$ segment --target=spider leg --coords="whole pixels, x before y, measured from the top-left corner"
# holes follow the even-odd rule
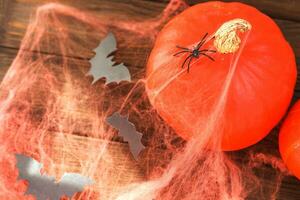
[[[203,49],[203,50],[198,51],[200,52],[209,52],[216,53],[216,50]]]
[[[192,57],[194,55],[189,55],[184,61],[182,65],[182,68],[184,68],[184,66],[188,59]]]
[[[212,57],[204,53],[200,53],[200,55],[203,55],[207,57],[213,61],[215,61]]]
[[[191,50],[185,47],[183,47],[176,45],[177,48],[190,51]]]
[[[193,57],[192,56],[189,60],[187,70],[188,74],[189,73],[191,61],[192,61]]]
[[[198,49],[199,50],[202,45],[203,45],[206,40],[204,39],[207,37],[208,33],[206,33],[196,47],[196,49]]]
[[[181,51],[174,54],[173,56],[178,56],[180,54],[190,52],[186,50],[183,51]]]

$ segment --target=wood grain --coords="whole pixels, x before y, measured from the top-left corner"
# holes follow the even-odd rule
[[[125,3],[123,1],[117,0],[112,1],[106,0],[99,1],[95,0],[90,0],[88,4],[79,0],[69,1],[71,0],[61,0],[60,3],[84,10],[86,10],[90,13],[96,16],[101,20],[109,22],[112,18],[116,20],[135,20],[139,21],[155,17],[163,10],[164,6],[158,3],[152,2],[142,2],[137,0],[133,0],[131,4]],[[24,0],[26,1],[19,0],[10,2],[9,9],[4,9],[3,14],[7,18],[3,19],[6,23],[2,27],[3,31],[5,32],[0,39],[0,46],[10,47],[14,48],[18,48],[26,30],[28,23],[30,19],[30,15],[34,13],[37,7],[43,5],[47,3],[52,2],[51,0],[44,0],[40,1],[34,0]],[[9,2],[8,0],[3,2]]]
[[[282,31],[288,42],[289,42],[293,49],[296,57],[300,57],[300,23],[286,20],[279,19],[275,19],[275,21]]]
[[[265,13],[274,18],[284,19],[299,22],[300,20],[300,1],[296,0],[278,0],[280,1],[272,0],[239,0],[236,2],[240,2],[248,4],[253,6]],[[189,4],[194,4],[198,3],[205,2],[205,0],[189,0]],[[224,0],[224,2],[233,2],[229,0],[228,0]]]
[[[35,11],[37,7],[52,0],[0,0],[0,79],[2,79],[16,55],[30,19],[30,15]],[[133,0],[129,1],[119,0],[89,0],[88,2],[79,0],[60,0],[58,2],[85,10],[98,17],[99,19],[108,20],[112,18],[123,20],[132,20],[141,21],[154,18],[161,13],[168,1],[164,0],[157,0],[153,1],[147,0]],[[293,48],[297,57],[298,71],[300,70],[300,14],[300,1],[294,0],[285,0],[279,1],[273,0],[241,0],[244,2],[253,5],[273,18],[280,27],[286,38]],[[134,77],[137,79],[143,76],[143,72],[147,57],[152,47],[151,41],[143,40],[137,40],[134,35],[129,36],[121,30],[114,29],[118,32],[119,51],[116,58],[130,67],[133,74],[143,71],[139,74]],[[76,155],[88,146],[96,147],[98,144],[100,147],[103,141],[93,138],[88,138],[76,136],[67,136],[72,148],[66,150],[56,137],[53,138],[55,146],[54,145],[53,157],[57,159],[57,163],[66,162],[64,165],[69,166],[71,170],[78,170],[78,158],[74,159],[71,155]],[[128,180],[125,174],[122,179],[124,185],[132,180],[143,180],[143,175],[142,171],[131,158],[126,144],[111,143],[111,148],[115,149],[113,153],[117,163],[116,167],[124,174],[123,170],[131,168],[130,174]],[[285,177],[281,186],[277,199],[282,200],[300,200],[300,181],[293,177]],[[277,139],[278,129],[275,129],[271,134],[258,144],[249,149],[257,152],[259,150],[273,153],[274,155],[279,156],[277,144]],[[273,173],[270,165],[263,173],[262,178],[264,182],[264,187],[274,187],[274,182],[268,179],[267,175]],[[295,89],[294,101],[300,97],[300,75],[298,75],[296,88]],[[200,0],[192,0],[188,1],[191,5],[204,1]],[[90,159],[89,155],[80,155],[80,159]],[[91,50],[83,59],[89,58],[93,55]],[[126,43],[126,40],[136,41],[130,44]],[[234,153],[242,158],[245,154]],[[104,190],[108,193],[113,188],[107,188]],[[77,34],[82,34],[81,32],[77,30]],[[61,157],[69,159],[61,160]]]
[[[123,187],[131,183],[141,182],[146,179],[144,178],[143,171],[129,152],[128,144],[116,142],[109,142],[104,140],[73,135],[65,135],[52,132],[50,137],[45,140],[51,145],[45,147],[46,151],[49,150],[51,157],[55,163],[51,170],[48,169],[48,173],[57,177],[61,177],[65,172],[78,173],[88,176],[94,181],[94,183],[91,189],[95,191],[101,191],[101,200],[113,200]],[[86,163],[90,163],[87,167]]]
[[[138,21],[150,19],[160,14],[164,8],[164,4],[155,3],[146,1],[146,3],[141,4],[140,1],[132,2],[132,4],[122,3],[118,1],[101,1],[101,5],[97,0],[91,0],[88,5],[79,1],[68,1],[64,0],[62,3],[86,10],[104,20],[105,21],[110,21],[106,18],[108,11],[111,18],[126,20],[136,20]],[[18,0],[9,3],[9,8],[4,9],[3,16],[5,16],[2,21],[2,37],[0,37],[0,46],[14,48],[18,49],[21,41],[25,33],[30,18],[30,14],[34,13],[35,9],[39,6],[48,2],[48,0],[40,1],[33,0],[25,1]],[[300,23],[279,19],[275,19],[275,21],[279,26],[283,32],[286,38],[290,43],[295,51],[296,55],[300,55]],[[8,3],[4,4],[7,8]],[[98,13],[94,11],[98,9]],[[78,34],[80,34],[79,30]],[[1,23],[1,16],[0,21]]]

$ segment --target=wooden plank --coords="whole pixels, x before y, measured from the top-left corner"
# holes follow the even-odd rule
[[[58,97],[66,100],[66,105],[62,105],[59,114],[65,115],[60,120],[66,119],[67,123],[71,123],[77,134],[92,136],[89,137],[86,137],[59,132],[49,131],[44,142],[45,146],[44,150],[54,162],[54,166],[45,170],[51,175],[55,175],[58,179],[66,172],[80,173],[88,176],[92,178],[94,182],[91,190],[101,195],[101,199],[106,200],[115,199],[115,195],[117,195],[123,187],[131,183],[141,182],[145,180],[144,173],[132,156],[127,143],[120,142],[119,138],[114,138],[117,142],[98,139],[93,136],[93,131],[90,127],[92,122],[94,122],[97,116],[93,117],[89,116],[91,109],[88,108],[89,101],[76,101],[69,92],[73,91],[65,90],[67,91]],[[77,85],[72,86],[83,90],[86,80],[90,86],[91,81],[80,73],[87,70],[87,61],[73,58],[69,58],[68,62],[76,62],[77,70],[72,78],[76,79],[75,75],[79,75],[80,80]],[[30,99],[33,116],[32,121],[39,121],[40,117],[36,116],[34,111],[44,106],[43,97],[39,92],[41,88],[36,85],[27,92],[34,91]],[[0,70],[0,74],[3,75],[10,65],[17,53],[16,49],[0,48],[0,57],[1,63]],[[80,92],[81,99],[85,98],[91,87]],[[59,81],[64,87],[70,87],[67,82]],[[64,124],[61,123],[63,131],[71,133],[72,131],[64,129]],[[56,115],[52,115],[51,119],[60,118]],[[60,64],[58,64],[56,66],[58,73]],[[27,66],[25,61],[24,68],[32,66]],[[26,79],[26,77],[17,77],[21,79]],[[70,103],[72,103],[72,108],[69,108]],[[57,74],[57,79],[59,80],[59,74]],[[5,90],[1,90],[2,95]],[[21,101],[29,100],[25,98]],[[80,105],[73,104],[79,102]],[[95,106],[91,108],[95,111]],[[29,52],[21,52],[25,54]],[[92,94],[98,93],[94,91]],[[49,69],[52,64],[49,64]],[[69,120],[76,120],[72,122]]]
[[[293,49],[296,57],[300,57],[300,22],[295,22],[284,20],[278,20],[276,19],[275,21],[278,26],[279,26],[285,37],[288,42],[289,42]],[[299,62],[298,64],[300,64]]]
[[[129,184],[144,181],[145,179],[143,171],[136,162],[131,154],[127,143],[112,142],[88,137],[82,137],[74,135],[67,135],[60,133],[50,133],[46,140],[45,150],[53,161],[54,165],[50,168],[46,168],[47,172],[59,179],[65,172],[74,173],[79,173],[89,177],[94,181],[94,183],[91,189],[101,195],[101,200],[110,200],[115,199],[117,194],[119,194],[121,189]]]
[[[99,1],[95,0],[90,0],[88,4],[83,1],[75,0],[59,0],[60,3],[84,10],[96,16],[101,22],[108,24],[113,20],[124,20],[122,21],[131,20],[140,21],[153,18],[160,14],[160,12],[164,9],[164,5],[158,3],[145,1],[133,0],[131,4],[125,3],[123,1],[117,0],[110,1],[108,0],[103,0]],[[5,26],[4,25],[2,30],[6,32],[0,38],[0,46],[13,47],[19,47],[21,39],[22,39],[25,33],[28,23],[30,19],[30,15],[34,13],[37,7],[45,4],[46,3],[51,2],[51,0],[38,1],[36,0],[18,0],[11,3],[9,9],[5,9],[4,14],[5,16],[9,16]]]
[[[299,74],[300,70],[300,58],[298,57],[296,61],[297,63],[297,73],[298,71],[297,77],[296,84],[294,92],[293,99],[291,105],[293,105],[296,101],[300,99],[300,72]]]
[[[37,0],[18,0],[14,1],[8,1],[12,4],[10,13],[5,8],[6,14],[9,18],[5,27],[5,37],[0,37],[0,44],[11,48],[0,48],[0,80],[2,78],[16,54],[22,38],[26,30],[30,14],[37,6],[50,1],[46,0],[42,2]],[[108,17],[112,16],[118,19],[143,20],[152,18],[158,15],[163,9],[165,4],[154,2],[148,2],[133,0],[132,4],[128,4],[121,0],[110,1],[106,0],[100,2],[95,0],[90,0],[89,3],[77,0],[61,0],[61,2],[83,9],[87,10],[104,20],[108,20]],[[118,32],[118,36],[119,51],[116,56],[116,60],[123,61],[132,69],[137,70],[131,73],[138,73],[135,79],[143,77],[144,69],[148,53],[150,52],[152,43],[144,39],[136,39],[135,35],[128,35],[123,30],[113,29]],[[61,139],[57,139],[53,155],[60,164],[60,158],[65,158],[61,161],[72,170],[78,170],[78,157],[76,161],[72,156],[80,152],[89,145],[96,146],[100,143],[98,139],[92,138],[86,138],[75,136],[70,136],[70,146],[74,146],[74,148],[66,149],[62,148]],[[293,47],[298,57],[298,71],[300,70],[299,65],[300,61],[299,56],[299,38],[300,32],[299,23],[285,20],[276,20],[276,23],[282,28],[283,32]],[[300,192],[299,188],[300,182],[291,176],[284,179],[278,199],[287,200],[293,200],[300,196]],[[276,130],[266,138],[259,144],[251,147],[253,151],[261,148],[262,150],[275,151],[278,157],[277,136],[278,130]],[[123,162],[121,157],[116,167],[127,169],[132,164]],[[299,74],[294,99],[300,98],[300,75]],[[264,181],[264,187],[274,187],[274,182],[272,182],[265,177],[261,177]],[[141,175],[139,170],[131,171],[133,177],[138,178],[135,180],[142,180],[143,176]],[[87,60],[82,59],[78,59],[79,63],[83,63],[81,67],[86,71],[88,67],[86,64]],[[85,159],[92,159],[93,155],[86,156],[79,154]],[[78,110],[79,115],[85,118],[84,111]],[[85,57],[90,57],[94,54],[90,50]],[[270,174],[272,170],[270,167],[265,173]],[[61,169],[61,165],[57,163],[58,169]],[[78,34],[81,34],[80,30],[76,30]],[[120,157],[116,152],[116,158]],[[128,146],[126,151],[128,154]],[[111,190],[107,187],[107,191]],[[128,179],[124,178],[125,182]],[[130,43],[127,42],[129,39]]]
[[[229,153],[237,159],[237,163],[244,163],[249,161],[249,154],[262,154],[267,155],[276,159],[280,160],[280,155],[278,147],[278,139],[279,125],[272,130],[268,136],[258,143],[246,149],[239,151]],[[292,176],[285,176],[279,186],[279,190],[277,195],[276,200],[297,200],[300,195],[300,181],[296,177]],[[270,163],[262,163],[260,166],[252,169],[255,173],[261,182],[261,189],[265,191],[273,191],[276,187],[277,182],[276,178],[277,169],[272,167]],[[259,198],[255,194],[248,200],[256,200]]]
[[[155,12],[151,11],[151,13],[145,6],[152,8],[159,13],[164,7],[156,3],[146,3],[142,7],[139,3],[129,4],[125,4],[120,1],[103,1],[100,3],[97,1],[93,1],[89,4],[82,3],[82,1],[75,1],[73,6],[82,7],[86,6],[89,12],[94,13],[99,19],[103,19],[107,24],[111,21],[107,17],[118,19],[122,18],[122,20],[126,19],[133,20],[153,18]],[[144,73],[140,73],[140,69],[144,68],[147,56],[150,52],[152,43],[150,39],[141,38],[141,35],[137,35],[134,33],[130,33],[131,37],[128,37],[128,32],[119,29],[115,27],[111,27],[111,31],[115,33],[117,37],[119,49],[128,49],[125,51],[117,51],[115,59],[116,62],[123,62],[128,66],[129,66],[134,79],[141,78]],[[39,2],[41,1],[20,1],[12,2],[11,7],[12,11],[6,14],[10,16],[4,28],[5,31],[0,38],[0,46],[4,47],[8,47],[11,49],[18,49],[27,28],[30,13],[34,13],[36,7],[48,1]],[[68,56],[86,58],[91,58],[94,54],[92,49],[96,47],[99,43],[103,34],[95,40],[95,36],[93,31],[87,31],[78,24],[71,30],[72,34],[78,38],[82,39],[87,38],[83,41],[87,41],[85,48],[91,50],[83,52],[77,50]],[[44,47],[42,51],[45,53],[49,53],[49,51],[53,51],[53,46],[48,50]],[[61,1],[64,3],[69,3],[72,1]],[[55,54],[60,54],[60,52],[56,50]],[[93,10],[100,10],[100,12],[96,12]],[[120,6],[125,8],[120,10]],[[51,33],[49,33],[49,37],[51,37]],[[78,42],[78,46],[80,46],[80,42]],[[133,16],[131,18],[127,16]]]
[[[57,168],[52,169],[58,173],[61,172],[61,168],[70,171],[79,172],[79,158],[81,159],[84,158],[83,161],[87,161],[84,159],[91,159],[93,155],[89,155],[86,157],[78,153],[88,146],[94,147],[98,145],[99,139],[82,137],[78,136],[65,136],[69,139],[66,140],[71,143],[65,145],[73,148],[70,149],[66,148],[62,148],[61,139],[56,138],[54,148],[52,153],[57,163]],[[296,189],[300,187],[300,182],[293,177],[286,177],[283,182],[279,194],[279,200],[292,200],[296,197],[300,195],[299,190]],[[250,148],[250,150],[276,154],[274,155],[279,156],[277,145],[277,139],[278,130],[275,131],[258,144]],[[4,50],[0,48],[0,61],[2,57],[6,64],[0,70],[8,69],[10,63],[16,54],[16,50],[10,49],[6,49]],[[134,177],[139,178],[143,176],[131,165],[135,164],[134,162],[124,161],[121,158],[115,168],[127,169],[128,166],[135,170],[129,172],[130,177]],[[117,193],[118,188],[111,188],[110,185],[118,183],[109,183],[105,188],[105,184],[98,186],[94,190],[104,192],[108,199],[110,194]],[[274,182],[270,181],[267,177],[260,177],[264,184],[263,187],[270,188],[272,189],[274,186]],[[77,115],[82,117],[77,121],[82,121],[85,117],[85,111],[78,110],[79,114]],[[267,169],[259,169],[259,171],[268,174],[274,170],[270,167]],[[121,180],[126,182],[126,173],[123,178],[116,180]],[[120,157],[119,153],[115,155],[114,154],[113,159]],[[300,98],[299,92],[295,94],[295,98]],[[96,180],[100,180],[101,178],[99,174],[96,176]],[[123,148],[127,148],[126,152],[128,153],[128,146]],[[75,157],[72,155],[80,155],[79,157]],[[64,163],[63,167],[58,163]],[[83,62],[83,68],[86,67]],[[121,171],[120,173],[125,173],[125,171]],[[110,191],[114,189],[114,193]],[[120,170],[118,169],[114,169],[115,171]],[[300,80],[298,76],[298,83]],[[240,154],[237,151],[236,154]],[[240,157],[243,158],[242,154]],[[127,183],[121,182],[125,184]],[[252,200],[256,200],[255,198]]]
[[[3,24],[7,19],[7,14],[6,16],[7,10],[8,10],[12,7],[10,5],[11,1],[4,0],[0,0],[0,25],[4,25]]]
[[[274,0],[237,0],[237,2],[240,2],[248,4],[253,6],[272,17],[273,18],[290,20],[299,22],[300,20],[300,1],[296,0],[278,0],[280,1]],[[205,0],[188,0],[189,4],[193,5],[198,3],[205,2],[207,1]],[[225,2],[233,2],[230,0],[222,0]]]
[[[14,49],[12,49],[0,47],[0,80],[1,82],[3,78],[13,61],[16,55],[18,50]]]
[[[145,5],[134,1],[130,4],[122,3],[115,0],[111,2],[109,1],[102,1],[99,4],[97,0],[93,0],[88,4],[77,1],[73,1],[76,3],[72,3],[72,6],[77,7],[81,7],[82,10],[86,10],[98,17],[99,19],[103,19],[103,22],[109,23],[111,18],[126,20],[146,20],[158,16],[164,8],[164,4],[152,3],[145,3]],[[5,16],[9,16],[9,19],[3,27],[2,37],[0,37],[0,46],[15,48],[18,48],[26,30],[29,20],[30,13],[34,13],[37,6],[42,5],[38,0],[22,1],[20,0],[10,4],[10,9],[6,10]],[[292,46],[297,56],[300,56],[300,23],[284,20],[277,20],[274,21],[279,25],[285,36]],[[86,35],[87,32],[78,30],[75,34],[82,35]],[[128,38],[124,37],[124,34],[120,34],[120,40],[125,42]],[[132,49],[127,52],[144,52],[139,49]],[[147,43],[147,40],[141,40],[135,45],[130,45],[132,46],[141,45],[141,42]],[[71,4],[71,0],[60,1],[65,4]],[[133,58],[131,55],[127,55],[121,58],[124,59]],[[43,1],[44,3],[49,1]]]

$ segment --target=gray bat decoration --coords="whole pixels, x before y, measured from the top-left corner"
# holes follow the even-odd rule
[[[142,134],[136,131],[135,125],[132,123],[128,121],[128,117],[124,116],[124,117],[119,114],[119,113],[114,113],[114,114],[107,118],[106,120],[110,125],[118,130],[119,130],[119,136],[123,137],[124,141],[126,141],[129,143],[129,147],[131,152],[135,159],[137,159],[138,156],[141,151],[145,148],[143,144],[141,142]]]
[[[93,80],[92,84],[93,84],[100,79],[104,77],[106,78],[106,84],[113,82],[117,82],[118,83],[122,81],[131,81],[131,77],[128,68],[122,63],[117,65],[116,66],[114,61],[112,61],[113,57],[112,55],[108,56],[113,52],[117,50],[117,45],[115,37],[112,33],[109,33],[101,42],[100,44],[95,50],[96,55],[90,60],[91,66],[90,71],[86,74],[93,76]]]
[[[28,189],[26,193],[31,194],[35,196],[37,200],[59,200],[61,196],[65,195],[71,197],[77,192],[82,192],[85,186],[93,184],[92,180],[79,174],[73,173],[65,173],[62,177],[60,181],[56,183],[55,178],[51,176],[47,176],[46,174],[41,174],[42,164],[32,158],[25,156],[21,154],[16,154],[17,162],[17,167],[19,171],[19,179],[26,179],[29,183]]]

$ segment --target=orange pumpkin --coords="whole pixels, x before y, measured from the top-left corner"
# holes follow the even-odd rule
[[[199,132],[197,124],[206,123],[208,117],[214,109],[214,105],[217,103],[224,88],[224,84],[229,82],[226,78],[232,66],[236,65],[234,73],[230,80],[230,85],[226,94],[226,101],[222,117],[218,119],[218,123],[222,125],[222,134],[221,145],[223,150],[238,150],[254,144],[264,138],[283,116],[290,102],[292,96],[296,78],[296,64],[293,52],[277,25],[267,16],[250,6],[238,3],[206,2],[189,8],[174,18],[162,29],[157,38],[147,64],[146,89],[151,103],[165,121],[172,126],[179,135],[187,140]],[[230,52],[222,51],[216,47],[216,33],[224,23],[229,22],[235,19],[241,19],[249,23],[249,30],[240,30],[236,29],[236,33],[241,42],[236,50]],[[173,55],[180,50],[176,45],[193,49],[207,32],[208,38],[201,48],[202,50],[207,49],[216,50],[216,53],[206,52],[214,61],[203,55],[192,60],[189,72],[186,71],[188,62],[181,68],[190,52],[183,53],[178,56]]]
[[[281,155],[284,161],[288,168],[294,175],[300,179],[300,101],[298,101],[289,113],[281,128],[279,136],[279,147]]]

